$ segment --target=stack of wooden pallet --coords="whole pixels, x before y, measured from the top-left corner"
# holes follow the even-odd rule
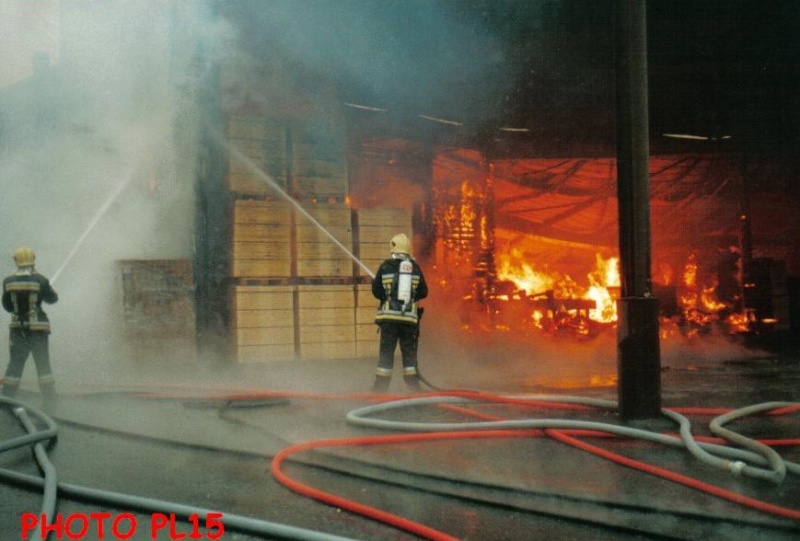
[[[236,355],[238,361],[251,361],[291,359],[295,357],[295,309],[295,287],[282,285],[234,285],[232,293],[231,304]]]
[[[369,357],[377,354],[378,337],[373,320],[377,304],[370,291],[370,275],[348,253],[352,254],[373,272],[388,255],[388,240],[398,232],[412,233],[408,211],[392,209],[351,210],[347,204],[348,186],[346,162],[344,158],[344,134],[336,123],[305,120],[301,122],[275,122],[268,119],[231,117],[228,131],[230,143],[286,190],[282,193],[273,185],[261,181],[247,164],[229,166],[228,186],[233,195],[231,253],[231,309],[236,358],[243,363],[293,359],[327,359]]]
[[[164,360],[172,362],[183,362],[196,356],[195,314],[193,308],[193,272],[190,260],[122,260],[118,262],[122,278],[125,349],[123,353],[127,358],[137,361]]]
[[[293,122],[287,135],[290,141],[291,180],[291,191],[298,200],[320,203],[343,203],[348,193],[348,175],[345,148],[345,131],[343,121],[336,122],[334,117],[316,117]]]
[[[285,190],[287,186],[287,127],[285,122],[276,121],[261,117],[233,116],[229,119],[227,133],[227,142],[232,149],[227,176],[227,187],[231,192],[241,195],[255,195],[275,198],[275,186]]]
[[[245,200],[234,200],[232,218],[232,243],[231,250],[232,258],[231,273],[234,278],[291,277],[292,263],[291,259],[292,247],[291,225],[293,216],[290,203],[283,201]]]

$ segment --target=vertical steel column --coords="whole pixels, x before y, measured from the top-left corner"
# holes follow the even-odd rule
[[[619,220],[619,242],[621,266],[621,297],[618,302],[618,395],[620,416],[624,420],[632,420],[654,418],[660,415],[661,403],[658,301],[652,297],[650,271],[649,143],[646,26],[646,0],[615,0],[615,34],[617,169]]]

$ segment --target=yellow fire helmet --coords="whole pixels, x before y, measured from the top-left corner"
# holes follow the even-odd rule
[[[409,239],[406,235],[401,233],[396,235],[391,239],[390,243],[390,247],[391,253],[394,253],[410,255],[411,243]]]
[[[34,250],[26,246],[22,246],[17,248],[14,252],[13,257],[17,267],[33,266],[35,262],[35,254]]]

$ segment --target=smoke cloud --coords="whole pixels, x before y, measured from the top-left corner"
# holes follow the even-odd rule
[[[496,37],[480,22],[475,8],[459,2],[431,2],[423,0],[368,2],[348,0],[309,3],[280,0],[265,2],[245,0],[222,4],[223,15],[239,29],[236,42],[240,51],[234,61],[237,68],[226,73],[230,85],[238,88],[242,100],[249,99],[262,104],[289,100],[298,93],[312,99],[324,97],[326,80],[334,82],[338,94],[343,101],[387,108],[398,115],[395,122],[403,122],[422,114],[460,119],[489,111],[501,102],[503,90],[509,83],[507,59]],[[256,77],[259,71],[268,73],[269,77]]]
[[[212,21],[205,2],[163,2],[156,0],[117,0],[113,1],[57,2],[8,1],[0,3],[2,76],[0,90],[0,169],[4,206],[0,231],[0,270],[5,276],[15,271],[11,255],[16,245],[29,245],[37,251],[37,270],[54,279],[60,302],[45,308],[54,324],[51,347],[55,374],[71,379],[96,378],[125,363],[118,332],[122,314],[120,259],[188,259],[192,254],[195,145],[198,118],[196,94],[206,74],[196,60],[199,51],[224,51],[225,25]],[[6,351],[6,333],[1,333],[0,351]],[[34,377],[33,367],[29,366],[24,377]]]

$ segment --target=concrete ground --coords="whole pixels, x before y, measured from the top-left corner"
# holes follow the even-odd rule
[[[585,433],[575,438],[611,453],[664,469],[672,480],[626,466],[555,439],[558,433],[475,433],[455,439],[366,443],[358,438],[427,432],[426,425],[512,419],[519,421],[548,420],[547,426],[561,426],[567,421],[631,427],[652,433],[677,433],[677,423],[665,418],[622,424],[612,408],[550,404],[558,398],[617,400],[612,373],[554,359],[535,370],[496,364],[462,372],[432,362],[424,376],[437,387],[530,398],[531,394],[551,396],[550,402],[535,406],[469,399],[459,404],[411,404],[366,415],[373,420],[417,423],[411,427],[361,426],[348,421],[349,412],[390,399],[414,398],[396,376],[387,398],[369,394],[374,363],[364,359],[320,362],[292,362],[230,367],[143,366],[120,382],[63,386],[53,416],[59,425],[59,440],[47,450],[61,482],[58,511],[65,517],[107,511],[112,519],[133,512],[139,529],[131,539],[210,539],[217,530],[207,529],[210,509],[224,517],[245,517],[300,530],[267,534],[228,527],[221,540],[314,538],[316,534],[348,539],[400,540],[424,537],[366,519],[339,506],[322,504],[297,494],[277,482],[268,469],[275,455],[295,444],[336,439],[339,445],[296,454],[285,461],[281,470],[300,482],[422,524],[449,538],[469,540],[594,539],[790,540],[800,537],[800,475],[790,471],[780,484],[731,472],[703,462],[682,448],[627,437],[601,438]],[[662,370],[662,400],[664,408],[684,409],[695,436],[709,436],[708,424],[720,411],[773,401],[799,402],[800,362],[795,358],[764,357],[739,360],[673,363]],[[800,464],[798,411],[780,415],[753,414],[725,425],[754,439],[793,440],[792,445],[771,444],[785,460]],[[6,479],[0,485],[0,530],[6,539],[22,539],[22,513],[38,513],[42,504],[41,490]],[[74,486],[147,497],[165,505],[158,510],[115,504],[77,494]],[[29,446],[0,453],[0,468],[39,477]],[[174,503],[200,509],[199,525],[179,521],[172,529],[154,524]],[[24,433],[8,407],[0,412],[0,432],[3,442]],[[18,397],[36,408],[39,394],[28,386]],[[91,529],[74,539],[101,538]]]

